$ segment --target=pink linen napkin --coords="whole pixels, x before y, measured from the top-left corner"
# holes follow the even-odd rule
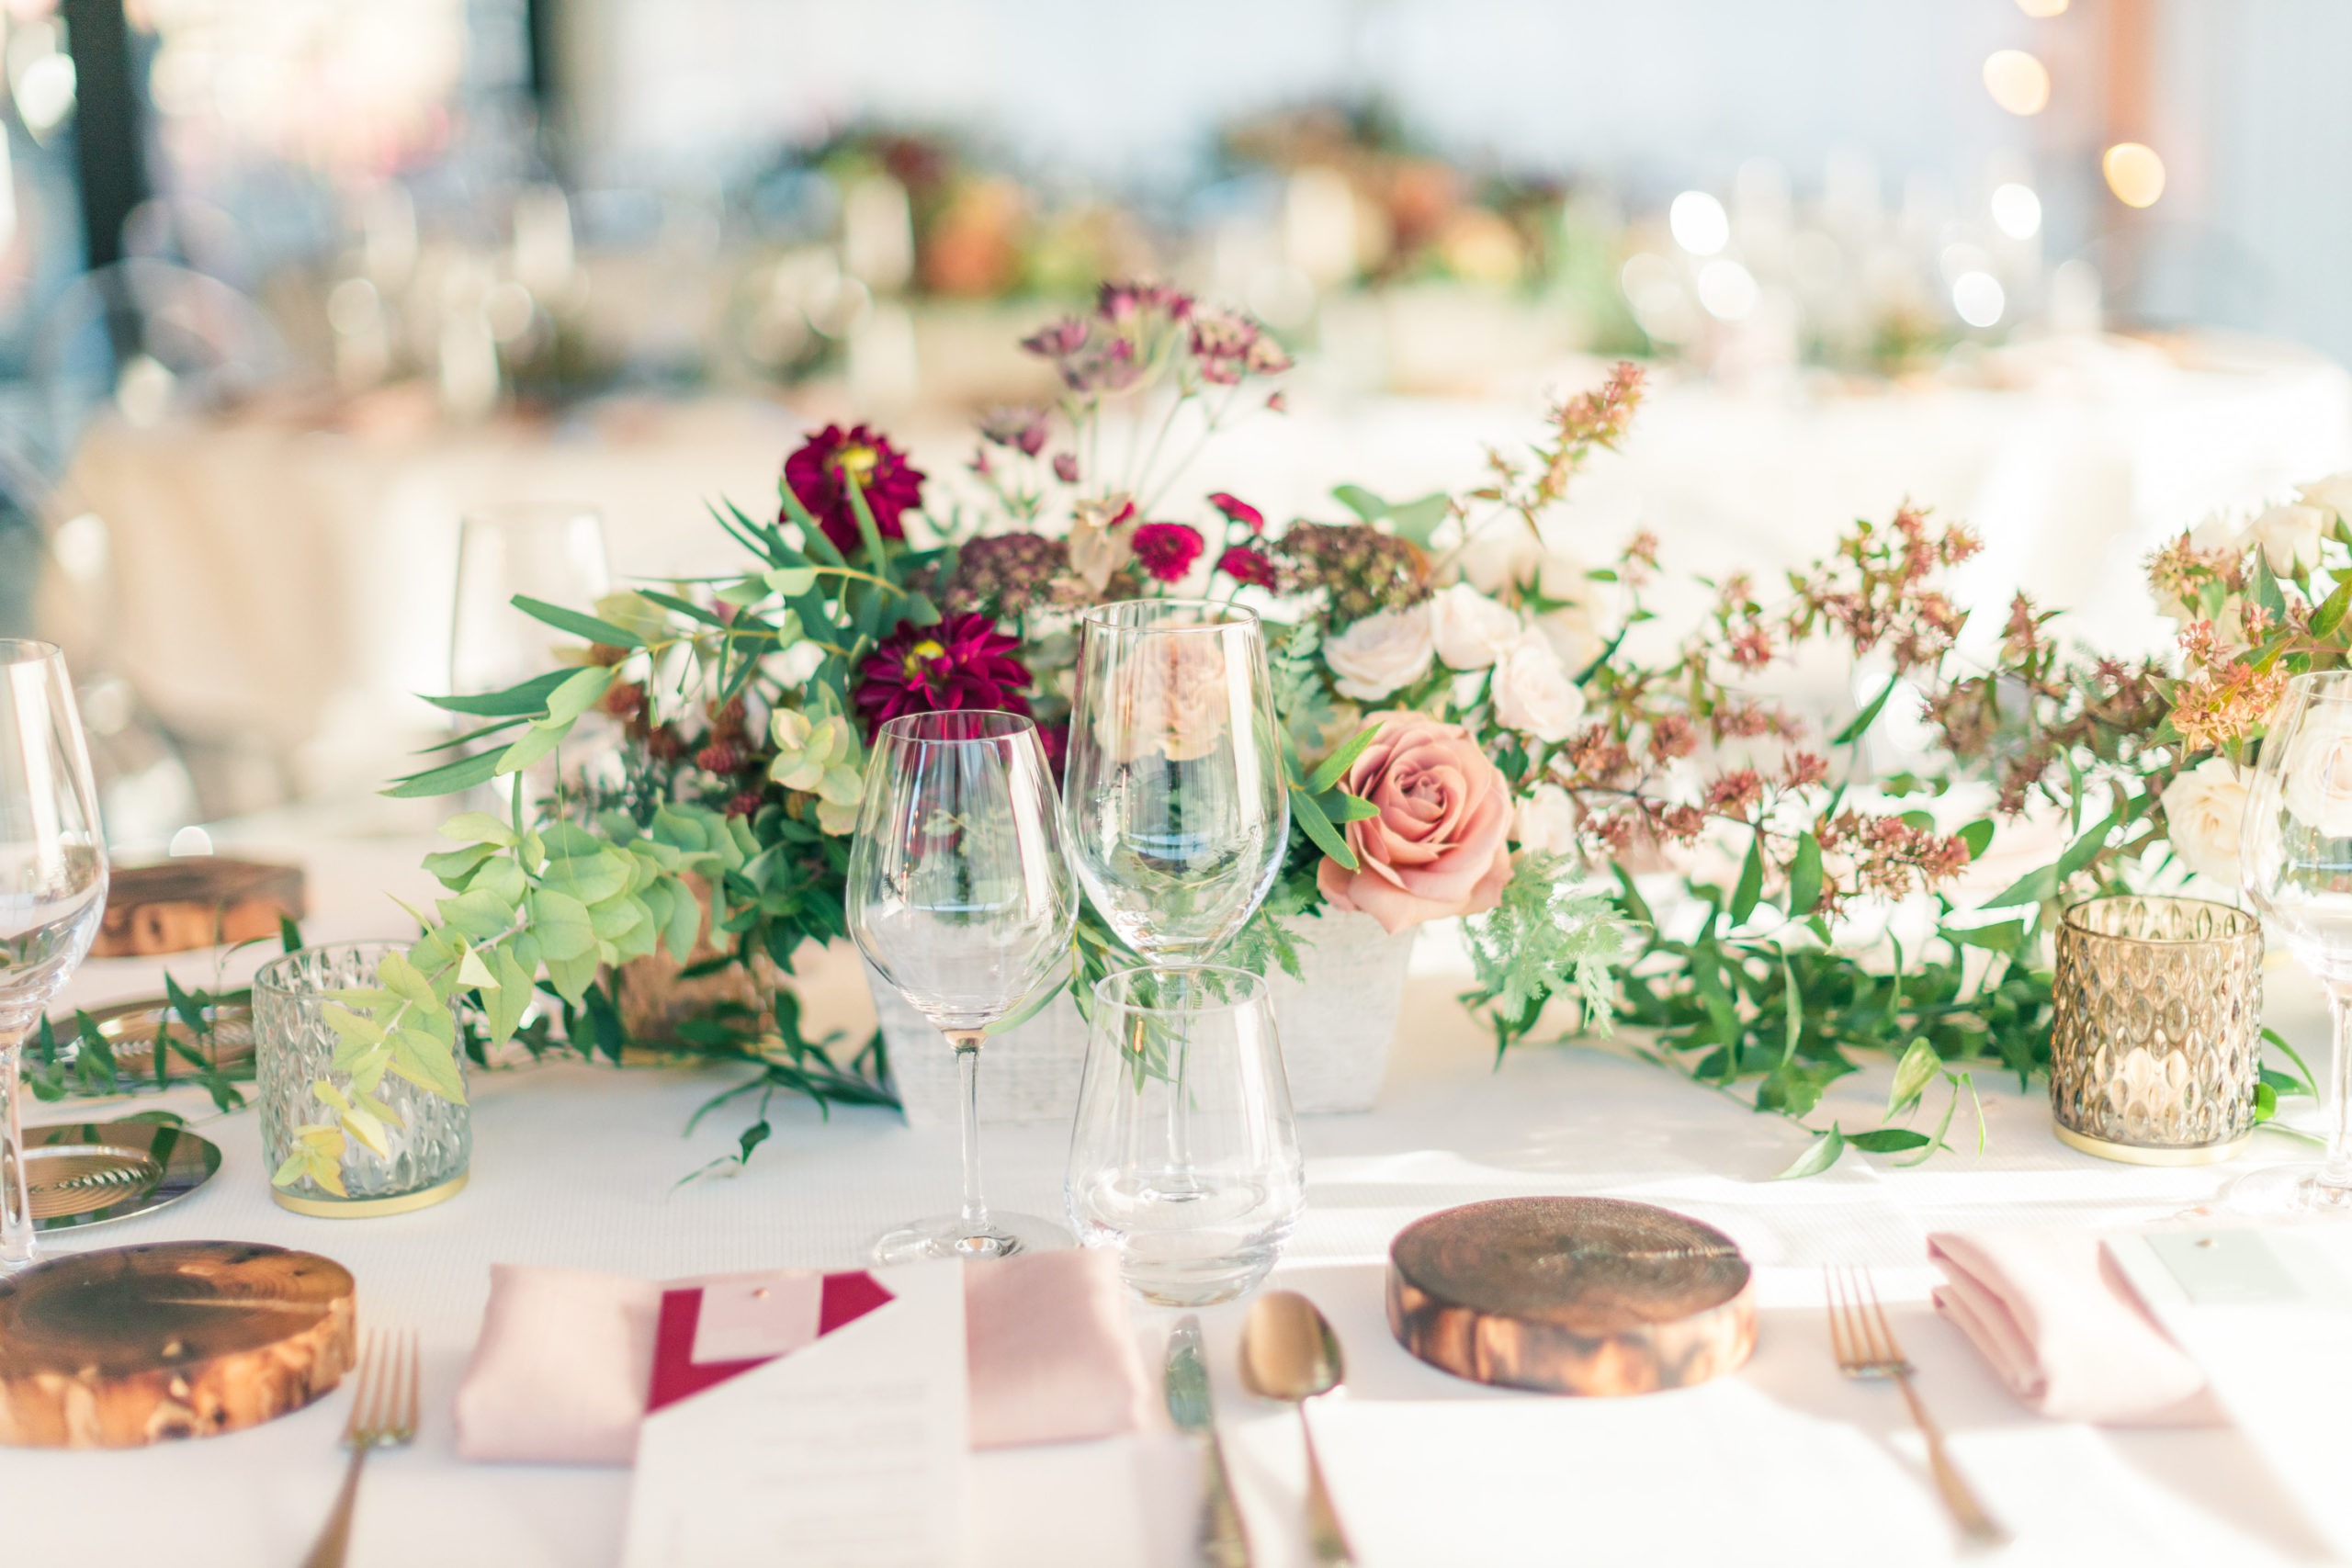
[[[2203,1371],[2165,1336],[2106,1253],[2096,1233],[2056,1228],[1970,1233],[1934,1233],[1928,1237],[1929,1258],[1946,1278],[1933,1292],[1934,1306],[1968,1337],[2020,1402],[2046,1417],[2118,1426],[2216,1426],[2225,1419],[2208,1391]]]
[[[495,1265],[481,1332],[455,1403],[458,1453],[464,1460],[626,1466],[634,1462],[638,1427],[648,1403],[662,1292],[704,1281],[659,1282],[570,1269]],[[1086,1439],[1140,1430],[1150,1423],[1152,1404],[1113,1255],[1078,1248],[964,1265],[971,1446],[983,1449]]]

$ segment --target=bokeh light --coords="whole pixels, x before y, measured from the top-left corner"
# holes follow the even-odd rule
[[[1982,271],[1971,271],[1962,274],[1953,282],[1951,295],[1954,310],[1968,325],[1981,329],[1992,327],[2000,321],[2006,307],[2006,294],[1999,282],[1992,274]]]
[[[2163,194],[2166,177],[2165,166],[2159,155],[2144,144],[2126,141],[2110,146],[2102,157],[2102,170],[2109,186],[2118,199],[2133,208],[2151,207]]]
[[[1702,191],[1687,191],[1675,197],[1669,209],[1669,229],[1677,243],[1691,254],[1702,256],[1716,254],[1728,243],[1730,231],[1727,211],[1714,196]]]
[[[1986,90],[2001,108],[2021,117],[2038,114],[2049,103],[2051,85],[2048,71],[2038,58],[2022,51],[2003,49],[1987,57],[1982,73]]]
[[[2010,239],[2022,240],[2032,237],[2041,228],[2042,215],[2040,198],[2030,186],[2013,182],[2000,185],[1991,193],[1990,213],[1996,228]]]
[[[1726,257],[1708,262],[1698,274],[1696,288],[1701,304],[1713,317],[1733,322],[1746,318],[1754,309],[1759,294],[1757,281],[1746,266]]]
[[[2045,19],[2060,16],[2067,10],[2069,0],[2018,0],[2019,9],[2029,17],[2038,19]]]

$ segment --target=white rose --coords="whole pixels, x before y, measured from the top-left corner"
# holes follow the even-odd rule
[[[1514,613],[1464,583],[1456,583],[1438,592],[1429,603],[1430,620],[1436,656],[1453,670],[1469,671],[1490,667],[1525,637],[1527,631]]]
[[[2284,808],[2299,822],[2327,838],[2352,837],[2352,717],[2339,711],[2322,711],[2321,704],[2305,709],[2304,723],[2286,738],[2287,750],[2281,767]],[[2210,763],[2199,765],[2200,773]]]
[[[1571,671],[1580,672],[1599,659],[1607,647],[1608,638],[1600,618],[1588,604],[1573,604],[1535,617],[1534,629],[1549,643]]]
[[[1496,717],[1505,726],[1553,744],[1566,739],[1585,715],[1585,696],[1552,644],[1540,638],[1525,641],[1497,663],[1491,679]]]
[[[2287,503],[2271,507],[2255,519],[2246,529],[2245,542],[2260,548],[2272,572],[2280,577],[2293,577],[2320,564],[2320,543],[2330,524],[2329,513],[2317,505]]]
[[[1544,556],[1543,545],[1523,527],[1515,524],[1505,526],[1490,525],[1478,530],[1464,542],[1455,558],[1463,579],[1480,592],[1490,596],[1505,592],[1525,579]]]
[[[1527,796],[1518,803],[1512,837],[1528,852],[1565,855],[1578,852],[1578,813],[1571,796],[1560,784],[1540,782]]]
[[[2177,858],[2190,872],[2234,886],[2239,881],[2239,853],[2243,818],[2248,795],[2248,781],[2243,770],[2224,758],[2211,758],[2172,780],[2160,795],[2170,843]]]
[[[2346,471],[2324,478],[2301,487],[2298,491],[2298,499],[2307,505],[2319,508],[2339,518],[2352,518],[2352,471]]]
[[[1421,678],[1430,668],[1434,655],[1430,616],[1426,604],[1400,611],[1381,612],[1358,621],[1324,645],[1324,658],[1337,678],[1336,690],[1343,696],[1367,701],[1383,697]]]

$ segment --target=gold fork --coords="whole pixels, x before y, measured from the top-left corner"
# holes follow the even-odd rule
[[[1912,1382],[1913,1367],[1904,1357],[1868,1275],[1857,1269],[1834,1267],[1825,1270],[1832,1348],[1841,1372],[1849,1379],[1894,1382],[1926,1442],[1930,1471],[1944,1502],[1967,1539],[1980,1545],[1998,1545],[2008,1540],[2008,1533],[1992,1519],[1947,1455],[1941,1433],[1928,1415]]]
[[[352,1454],[331,1515],[303,1564],[303,1568],[343,1568],[348,1546],[355,1504],[365,1460],[375,1448],[405,1446],[414,1438],[418,1418],[419,1396],[418,1339],[413,1330],[401,1335],[379,1330],[370,1336],[356,1377],[350,1416],[342,1440]]]

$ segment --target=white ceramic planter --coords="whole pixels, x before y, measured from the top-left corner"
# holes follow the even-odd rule
[[[1367,1111],[1377,1098],[1397,1023],[1415,932],[1390,937],[1369,916],[1334,911],[1294,922],[1304,982],[1277,970],[1270,975],[1272,1001],[1294,1107],[1300,1113]],[[1087,1028],[1072,999],[1063,995],[1022,1026],[991,1039],[982,1052],[978,1078],[981,1120],[997,1123],[1067,1122],[1074,1115]],[[957,1068],[943,1036],[868,968],[867,976],[889,1055],[892,1079],[912,1126],[952,1125],[959,1114]]]

